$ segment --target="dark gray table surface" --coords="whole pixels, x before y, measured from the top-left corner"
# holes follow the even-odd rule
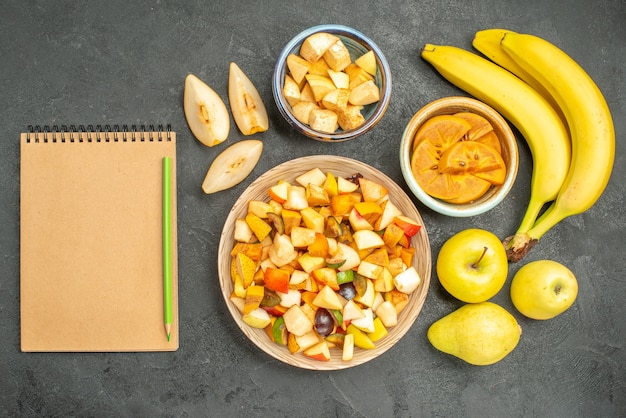
[[[311,1],[115,1],[93,2],[51,1],[2,1],[0,16],[0,107],[2,111],[0,166],[0,261],[2,276],[0,283],[0,416],[91,416],[95,417],[218,416],[327,416],[356,417],[473,416],[526,416],[601,417],[626,416],[626,289],[626,206],[625,202],[626,156],[626,4],[623,0],[515,1],[494,0],[361,2]],[[577,275],[581,292],[573,308],[547,323],[525,319],[513,308],[508,293],[510,279],[522,264],[510,264],[508,283],[493,300],[513,312],[524,330],[519,346],[504,360],[489,367],[475,367],[435,350],[425,338],[429,324],[461,305],[443,290],[434,274],[421,314],[404,338],[379,358],[357,367],[331,373],[302,370],[273,359],[249,342],[230,317],[219,289],[216,260],[218,239],[230,207],[253,179],[275,165],[302,155],[331,154],[356,158],[386,173],[408,192],[400,171],[398,149],[404,126],[418,109],[436,98],[464,93],[441,78],[418,54],[424,43],[448,44],[470,49],[474,32],[492,26],[541,35],[566,51],[584,67],[603,91],[613,115],[617,139],[614,172],[605,193],[588,212],[564,220],[541,240],[525,261],[546,258],[562,262]],[[180,349],[173,353],[21,353],[19,305],[19,134],[30,125],[153,124],[170,123],[178,136],[178,222],[180,281]],[[322,23],[348,24],[370,36],[385,52],[393,73],[393,97],[385,117],[374,130],[358,140],[335,144],[316,142],[294,133],[278,113],[270,93],[273,66],[284,44],[302,29]],[[270,131],[255,136],[266,144],[259,164],[242,184],[213,196],[204,195],[200,187],[209,164],[224,147],[205,148],[189,132],[182,109],[183,81],[188,72],[196,74],[227,99],[228,64],[234,60],[255,83],[269,109]],[[490,213],[469,218],[449,218],[430,211],[414,199],[429,233],[434,259],[445,239],[468,227],[486,228],[502,238],[516,229],[528,199],[531,162],[528,149],[520,136],[520,171],[510,196]],[[244,139],[233,123],[228,143]]]

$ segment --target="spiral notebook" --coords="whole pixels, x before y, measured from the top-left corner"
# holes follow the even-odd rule
[[[176,135],[168,127],[78,127],[31,128],[20,136],[20,284],[21,350],[31,352],[105,352],[172,351],[178,349],[178,303],[176,235]],[[171,203],[172,326],[169,342],[164,325],[163,226],[163,173],[162,162],[164,157],[171,157]]]

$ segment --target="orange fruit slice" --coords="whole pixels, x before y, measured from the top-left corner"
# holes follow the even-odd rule
[[[465,136],[465,139],[472,141],[477,141],[493,147],[495,149],[500,153],[501,151],[501,145],[499,140],[493,129],[493,127],[487,119],[480,115],[470,112],[460,112],[453,115],[468,121],[472,127]]]
[[[482,136],[493,130],[493,127],[488,120],[481,116],[475,113],[471,112],[461,112],[454,114],[454,116],[465,120],[471,125],[471,129],[467,133],[465,138],[472,141]]]
[[[413,142],[413,148],[414,152],[419,143],[423,141],[429,141],[443,152],[450,145],[461,140],[466,133],[471,129],[470,123],[463,119],[450,115],[439,115],[431,118],[424,122],[415,135]]]
[[[473,141],[461,141],[447,148],[441,156],[438,163],[439,171],[442,173],[455,174],[474,173],[490,171],[498,169],[505,170],[505,163],[501,156],[496,150],[489,146],[479,142]]]
[[[501,153],[501,145],[500,141],[498,137],[494,131],[491,131],[473,141],[477,142],[482,143],[491,147],[496,150],[500,155]]]
[[[491,186],[491,183],[476,176],[468,173],[469,174],[457,175],[451,175],[454,186],[458,191],[456,198],[449,199],[445,199],[447,202],[457,204],[464,204],[475,200],[479,198],[487,192]]]
[[[452,183],[451,176],[447,174],[440,174],[438,166],[441,150],[428,140],[419,142],[413,153],[411,160],[412,173],[420,187],[430,196],[444,200],[457,198],[458,192]]]

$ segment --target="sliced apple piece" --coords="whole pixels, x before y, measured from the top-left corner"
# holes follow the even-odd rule
[[[296,83],[301,87],[305,79],[305,76],[308,72],[311,66],[311,63],[299,56],[294,54],[289,54],[286,60],[287,66],[289,70],[291,76]]]
[[[354,325],[350,324],[345,333],[354,335],[354,346],[364,349],[371,349],[375,348],[375,345],[367,335],[367,334],[362,331]]]
[[[292,112],[295,118],[300,122],[304,124],[309,125],[310,117],[312,111],[315,110],[320,109],[318,105],[312,101],[302,100],[292,106]]]
[[[313,301],[314,305],[321,308],[341,310],[343,306],[337,294],[329,285],[325,285],[319,292]]]
[[[268,192],[269,197],[274,200],[283,205],[287,200],[290,186],[290,182],[282,181],[271,187]]]
[[[342,130],[350,130],[355,129],[359,127],[366,121],[361,111],[364,107],[360,105],[354,105],[349,103],[344,110],[338,112],[338,123]]]
[[[344,340],[342,350],[342,360],[345,361],[350,361],[353,359],[354,347],[354,334],[346,334],[344,338]]]
[[[308,72],[308,74],[316,75],[321,76],[326,76],[328,75],[328,71],[330,68],[326,62],[322,59],[319,59],[318,61],[311,63],[311,66]]]
[[[377,203],[373,201],[364,201],[355,203],[354,208],[358,211],[360,215],[366,219],[369,224],[373,227],[376,223],[377,219],[382,215],[382,207]]]
[[[372,180],[361,177],[359,179],[359,187],[360,185],[364,201],[373,202],[379,202],[388,195],[388,189],[381,184]]]
[[[303,254],[298,258],[298,262],[303,271],[308,274],[315,270],[325,267],[326,265],[325,259],[322,257],[310,255],[308,252]],[[305,278],[303,281],[307,279]]]
[[[319,206],[323,208],[327,208],[330,203],[330,199],[326,190],[321,186],[314,185],[313,183],[309,183],[306,187],[306,194],[309,205],[314,207]]]
[[[366,53],[362,55],[354,61],[354,63],[371,75],[376,77],[377,69],[376,58],[372,49]]]
[[[295,81],[291,76],[287,75],[286,74],[283,89],[283,93],[286,99],[290,106],[293,106],[300,101],[301,94],[299,85]]]
[[[202,184],[202,189],[206,194],[210,194],[230,188],[238,184],[246,178],[252,171],[260,158],[263,148],[263,143],[259,140],[254,140],[250,139],[237,142],[224,150],[213,160]]]
[[[316,103],[321,101],[326,94],[336,88],[331,78],[327,75],[307,74],[306,77],[307,83],[310,87],[313,93],[314,99]]]
[[[342,71],[334,71],[330,68],[327,72],[333,82],[337,88],[344,89],[349,89],[349,84],[350,82],[348,74]]]
[[[396,217],[402,215],[402,211],[390,200],[385,200],[381,205],[382,209],[382,213],[380,217],[376,221],[374,227],[375,230],[380,231],[384,229],[393,222]]]
[[[291,241],[293,246],[297,248],[305,248],[314,243],[316,231],[310,228],[301,226],[294,226],[291,231]]]
[[[341,89],[337,88],[327,93],[322,99],[322,106],[327,109],[333,110],[337,113],[344,112],[346,111],[348,105],[348,101],[350,94],[350,90],[346,89]]]
[[[263,308],[257,308],[242,316],[242,320],[251,327],[263,329],[272,322],[269,315]]]
[[[330,46],[324,54],[323,57],[324,60],[332,70],[337,71],[341,71],[345,69],[351,62],[350,52],[342,41],[339,38],[335,43]]]
[[[356,268],[360,264],[361,260],[359,255],[357,251],[353,248],[348,245],[338,241],[337,248],[337,253],[335,254],[335,258],[345,260],[345,261],[341,266],[336,269],[339,271],[343,271],[350,270]]]
[[[235,220],[234,239],[239,242],[250,243],[254,237],[254,233],[247,223],[244,218],[239,218]]]
[[[396,289],[404,293],[409,294],[416,290],[421,282],[421,278],[413,265],[401,273],[394,277],[394,284]]]
[[[317,186],[322,186],[326,180],[326,176],[322,170],[318,168],[314,168],[296,177],[295,181],[301,185],[301,186],[305,187],[309,184],[313,184]]]
[[[321,361],[330,361],[331,357],[329,347],[327,341],[321,341],[316,344],[304,350],[303,355],[316,360]]]
[[[308,202],[306,198],[306,190],[304,187],[293,185],[291,185],[288,190],[288,195],[287,200],[283,203],[284,208],[292,210],[301,210],[308,207]]]
[[[323,234],[325,229],[325,218],[321,214],[311,207],[303,208],[300,212],[302,217],[302,221],[306,227],[311,229],[317,233]]]
[[[374,286],[372,281],[368,279],[365,279],[366,288],[365,292],[361,295],[357,294],[353,300],[362,304],[368,307],[372,307],[375,301],[377,293],[374,289]]]
[[[418,233],[421,227],[416,221],[404,215],[399,215],[394,218],[393,223],[402,228],[404,232],[408,237],[412,237]]]
[[[348,219],[353,230],[354,231],[367,230],[371,230],[373,229],[372,225],[368,222],[366,218],[362,216],[358,210],[354,206],[350,212]]]
[[[205,83],[193,74],[188,74],[185,80],[184,95],[184,111],[187,122],[192,133],[203,144],[210,147],[217,145],[227,139],[230,128],[230,118],[227,107],[221,97],[211,88]]]
[[[385,337],[388,333],[387,329],[383,323],[380,318],[376,317],[373,321],[373,331],[367,334],[371,341],[376,342],[380,340]]]
[[[300,49],[300,56],[311,63],[319,60],[329,48],[339,40],[338,36],[325,32],[318,32],[307,37],[303,42]]]
[[[380,91],[378,87],[373,80],[368,80],[351,89],[349,100],[351,104],[358,105],[366,105],[374,103],[380,101]]]
[[[338,178],[337,176],[338,190],[338,194],[344,194],[351,193],[357,190],[359,186],[359,185],[351,181],[350,181],[343,177],[339,176]]]
[[[348,74],[350,81],[349,88],[352,89],[366,81],[375,79],[374,77],[366,71],[360,67],[353,63],[352,62],[344,71]]]
[[[228,88],[231,111],[236,124],[243,135],[251,135],[255,133],[267,131],[269,124],[267,112],[264,104],[256,88],[252,82],[237,65],[236,63],[231,62],[230,66]]]
[[[257,200],[250,200],[248,203],[248,212],[252,212],[257,216],[264,219],[268,219],[268,212],[272,212],[274,210],[269,203],[263,201]]]
[[[357,303],[351,300],[346,303],[343,309],[343,321],[350,321],[356,319],[363,318],[365,315],[362,310]]]
[[[309,122],[312,129],[322,132],[329,133],[333,133],[337,130],[338,126],[338,117],[337,113],[331,110],[327,109],[321,109],[317,110],[311,110]]]
[[[363,250],[381,247],[385,245],[383,240],[381,236],[377,233],[371,230],[365,229],[354,232],[353,236],[357,247],[359,250]]]
[[[398,321],[398,314],[395,307],[391,301],[385,301],[380,304],[377,308],[375,312],[377,317],[381,320],[384,326],[388,328],[396,325]]]
[[[302,310],[300,306],[294,305],[289,308],[283,315],[286,327],[289,332],[297,336],[302,336],[313,330],[313,324],[306,314]]]
[[[280,234],[276,234],[273,240],[273,242],[268,251],[268,256],[271,262],[277,267],[281,267],[290,263],[295,260],[298,254],[294,247],[289,236]]]

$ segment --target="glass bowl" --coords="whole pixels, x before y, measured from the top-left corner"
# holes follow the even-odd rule
[[[301,32],[288,42],[280,54],[275,65],[272,82],[272,89],[275,102],[281,114],[290,125],[297,131],[313,139],[329,142],[340,142],[354,139],[368,132],[380,121],[388,107],[390,100],[392,88],[392,80],[390,67],[382,51],[372,40],[362,33],[350,27],[336,24],[326,24],[312,27]],[[366,106],[361,112],[365,119],[364,123],[357,128],[346,131],[339,129],[333,133],[327,133],[314,130],[294,117],[290,106],[283,93],[284,80],[287,73],[287,57],[291,54],[299,54],[300,47],[307,37],[318,32],[326,32],[338,36],[349,50],[352,61],[370,50],[374,51],[377,64],[377,73],[374,80],[380,91],[380,101]]]

